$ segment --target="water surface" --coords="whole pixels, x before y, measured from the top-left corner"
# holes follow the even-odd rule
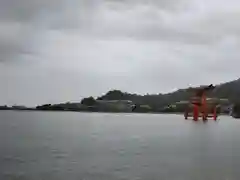
[[[226,116],[219,117],[220,120],[216,122],[211,120],[206,123],[184,120],[183,116],[179,115],[137,114],[116,114],[94,113],[59,112],[38,112],[16,111],[0,111],[0,179],[53,180],[135,180],[157,180],[161,179],[178,180],[201,180],[205,179],[214,180],[225,180],[240,179],[240,121]]]

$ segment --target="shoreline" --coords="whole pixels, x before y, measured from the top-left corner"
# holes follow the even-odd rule
[[[99,111],[86,111],[80,110],[82,111],[74,110],[45,110],[29,109],[0,109],[0,111],[28,111],[45,112],[71,112],[88,113],[101,113],[118,114],[158,114],[175,115],[184,115],[184,112],[115,112]],[[230,115],[228,114],[220,113],[219,115]]]
[[[0,111],[32,111],[49,112],[82,112],[87,113],[85,112],[90,113],[117,113],[115,114],[126,113],[131,114],[131,113],[148,114],[181,114],[184,112],[180,113],[182,112],[138,112],[134,111],[130,112],[125,111],[127,112],[122,111],[122,112],[105,111],[92,111],[76,110],[45,110],[29,109],[0,109]]]

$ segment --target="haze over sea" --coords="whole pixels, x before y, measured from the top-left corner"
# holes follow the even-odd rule
[[[206,123],[201,122],[185,121],[182,115],[134,114],[79,113],[73,112],[38,112],[16,111],[0,111],[0,179],[49,180],[136,180],[157,180],[161,179],[178,180],[207,180],[225,180],[240,179],[240,121],[227,116],[220,116],[217,122],[210,120]]]

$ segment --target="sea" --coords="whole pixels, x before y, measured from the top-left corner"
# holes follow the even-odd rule
[[[19,111],[0,111],[0,179],[3,180],[240,180],[240,120],[232,118],[228,116],[219,116],[217,121],[209,120],[207,122],[187,120],[181,115],[153,114],[95,113],[61,112]]]

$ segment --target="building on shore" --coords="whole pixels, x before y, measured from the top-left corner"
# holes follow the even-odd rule
[[[131,112],[132,110],[135,106],[135,105],[132,101],[128,100],[96,100],[96,105],[98,110],[101,111],[105,111],[122,112]]]
[[[230,111],[231,106],[232,106],[231,102],[227,99],[217,98],[208,98],[206,99],[208,104],[207,106],[211,109],[213,106],[217,106],[220,112],[223,113],[229,113]],[[192,106],[191,105],[190,101],[186,100],[184,101],[180,101],[173,104],[174,105],[176,105],[176,109],[180,110],[181,111],[188,107],[188,106]],[[200,100],[201,99],[197,100],[200,101]]]
[[[27,109],[27,107],[22,105],[16,105],[12,106],[12,109],[18,110],[22,110]]]

